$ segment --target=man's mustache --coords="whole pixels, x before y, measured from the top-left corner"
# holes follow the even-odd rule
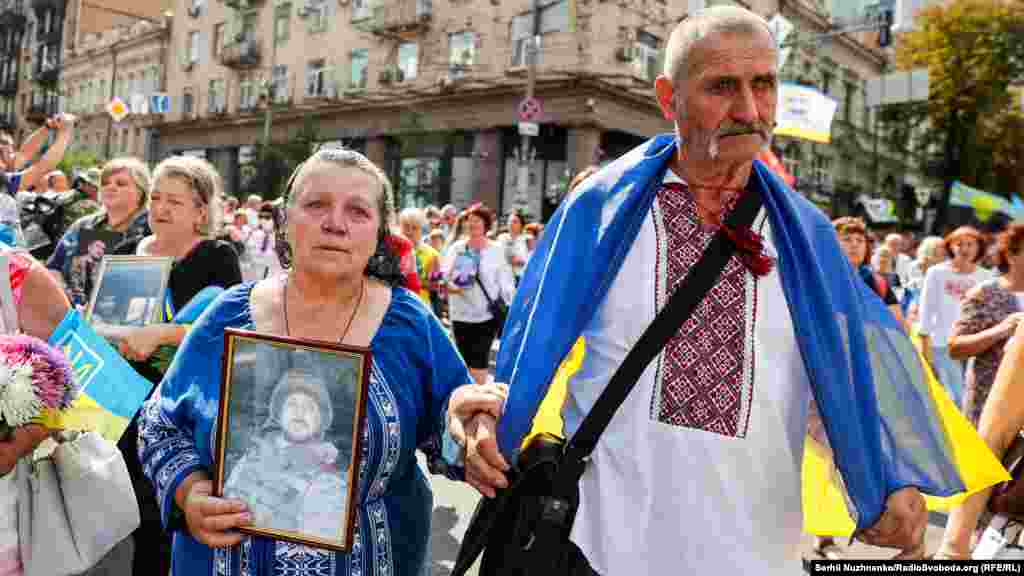
[[[750,134],[755,134],[760,136],[764,139],[768,139],[773,128],[763,123],[754,123],[752,124],[732,124],[721,127],[716,131],[716,137],[720,138]]]

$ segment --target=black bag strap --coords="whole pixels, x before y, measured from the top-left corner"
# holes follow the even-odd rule
[[[479,269],[478,272],[475,276],[475,280],[477,284],[481,289],[487,301],[489,306],[493,306],[494,300],[490,296],[480,279]]]
[[[618,408],[626,399],[652,360],[657,357],[668,341],[679,329],[714,285],[736,248],[724,230],[720,229],[701,256],[677,287],[668,301],[632,348],[574,434],[567,444],[558,472],[559,480],[566,482],[574,487],[582,475],[585,464]],[[732,228],[745,228],[751,226],[762,205],[760,193],[753,185],[746,189],[725,223]]]

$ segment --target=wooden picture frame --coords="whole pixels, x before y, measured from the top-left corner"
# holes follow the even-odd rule
[[[160,321],[174,259],[169,257],[129,256],[103,256],[84,317],[88,322],[113,327],[125,327],[142,326]]]
[[[229,328],[225,332],[214,472],[214,495],[246,501],[253,516],[253,525],[239,528],[240,532],[345,552],[351,549],[355,521],[359,466],[366,415],[365,406],[372,358],[370,349],[312,340],[283,337]]]

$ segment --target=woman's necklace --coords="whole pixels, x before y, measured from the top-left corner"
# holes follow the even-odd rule
[[[365,291],[366,281],[364,277],[360,285],[360,290],[357,302],[349,318],[342,335],[338,342],[343,344],[347,336],[356,315],[361,305]],[[287,290],[291,273],[285,277],[285,282],[283,290],[283,307],[285,330],[285,335],[290,337],[290,331],[288,317]]]

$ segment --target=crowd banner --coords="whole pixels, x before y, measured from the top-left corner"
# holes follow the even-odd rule
[[[76,310],[71,309],[48,340],[49,344],[62,350],[69,360],[75,377],[81,386],[82,392],[70,408],[59,412],[50,412],[44,415],[41,423],[51,428],[75,430],[91,430],[114,442],[118,441],[148,396],[154,385],[136,372],[104,338],[98,335]]]
[[[837,101],[813,88],[796,84],[784,83],[779,85],[775,135],[795,137],[820,143],[830,143],[831,135],[831,124],[838,105]]]
[[[952,186],[950,197],[950,205],[973,209],[980,222],[987,222],[997,211],[1015,218],[1020,212],[1005,198],[966,185],[959,181],[955,181]]]

